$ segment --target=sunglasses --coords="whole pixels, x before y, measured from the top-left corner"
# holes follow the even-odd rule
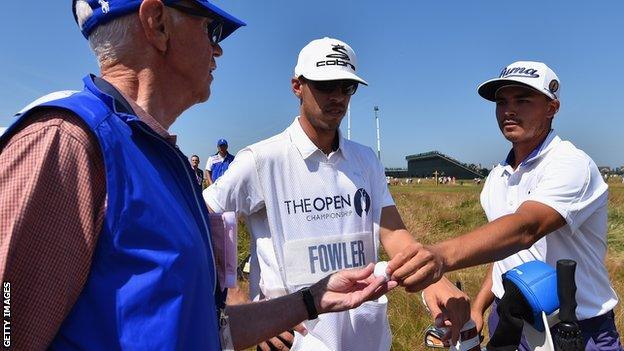
[[[349,96],[353,95],[357,91],[358,85],[358,81],[348,80],[340,80],[320,81],[316,81],[307,79],[301,76],[302,81],[307,82],[316,90],[322,93],[326,93],[326,94],[334,92],[338,88],[340,88],[341,93]]]
[[[208,23],[205,29],[206,34],[208,34],[212,43],[217,44],[222,40],[223,26],[223,22],[217,19],[211,15],[208,11],[190,7],[182,6],[176,3],[170,3],[165,5],[181,12],[192,16],[208,18],[212,19],[212,21]]]

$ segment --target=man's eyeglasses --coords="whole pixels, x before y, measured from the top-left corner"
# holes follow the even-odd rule
[[[311,80],[304,78],[306,77],[301,76],[300,79],[305,82],[307,82],[316,90],[322,93],[326,93],[326,94],[334,92],[339,87],[342,94],[350,96],[354,94],[357,90],[358,86],[358,82],[351,80],[340,80],[318,81]]]
[[[223,22],[219,20],[214,17],[207,11],[203,11],[199,9],[190,7],[182,6],[176,3],[170,3],[165,5],[170,7],[186,14],[198,17],[202,17],[212,19],[212,21],[208,23],[205,29],[207,35],[209,35],[210,39],[213,44],[218,44],[222,40],[223,26]]]

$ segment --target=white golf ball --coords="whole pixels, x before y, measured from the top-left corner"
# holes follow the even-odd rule
[[[386,281],[390,280],[390,276],[386,273],[386,271],[388,264],[386,261],[380,261],[375,264],[374,271],[374,276],[377,277],[384,277]]]

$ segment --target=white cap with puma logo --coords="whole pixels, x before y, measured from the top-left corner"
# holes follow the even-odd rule
[[[502,87],[510,85],[516,85],[527,86],[545,95],[551,99],[559,99],[560,85],[559,79],[552,69],[542,62],[528,61],[519,61],[511,64],[503,69],[498,78],[489,80],[481,84],[478,88],[478,93],[484,98],[491,101],[495,101],[495,93]]]

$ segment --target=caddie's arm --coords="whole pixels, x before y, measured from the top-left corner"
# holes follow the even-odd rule
[[[309,312],[301,292],[296,292],[291,294],[274,299],[242,305],[228,306],[225,311],[229,319],[231,334],[235,349],[243,349],[249,347],[269,338],[285,330],[289,330],[299,323],[309,318]],[[363,302],[376,299],[396,287],[397,283],[393,281],[385,282],[383,277],[376,277],[372,276],[374,264],[370,263],[367,267],[359,269],[345,270],[330,275],[313,285],[309,289],[313,300],[314,308],[318,314],[343,311],[360,306]]]
[[[380,231],[380,240],[385,250],[392,259],[393,266],[389,269],[394,271],[392,278],[397,280],[409,293],[423,290],[424,298],[433,319],[437,326],[451,326],[451,338],[454,343],[459,337],[460,330],[470,317],[470,301],[468,296],[457,288],[441,274],[441,272],[429,259],[430,252],[423,250],[423,245],[417,242],[413,236],[406,228],[395,205],[382,208]],[[433,277],[426,280],[422,279],[423,271]]]
[[[519,251],[527,249],[544,236],[564,226],[567,222],[556,210],[542,203],[535,201],[524,201],[515,213],[503,216],[466,234],[442,242],[429,247],[432,254],[438,258],[431,260],[442,263],[440,268],[444,271],[454,270],[501,260]]]

